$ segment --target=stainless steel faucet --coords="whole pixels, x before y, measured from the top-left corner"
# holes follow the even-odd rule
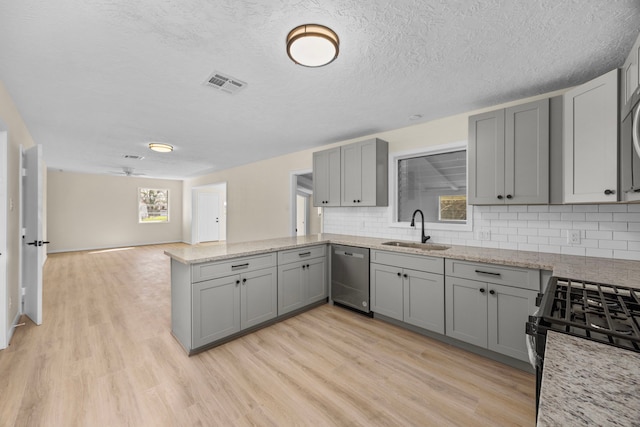
[[[426,243],[430,238],[430,236],[425,235],[424,226],[424,216],[423,212],[419,209],[416,209],[413,213],[411,222],[410,226],[415,228],[415,217],[417,213],[421,213],[420,214],[422,218],[422,224],[421,241],[422,243]]]

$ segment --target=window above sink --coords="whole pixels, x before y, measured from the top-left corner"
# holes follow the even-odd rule
[[[416,209],[423,210],[425,217],[425,228],[439,230],[472,231],[472,207],[467,204],[467,142],[463,141],[456,143],[434,146],[423,149],[399,153],[391,156],[390,188],[392,196],[390,201],[393,209],[392,227],[409,228],[411,216]]]

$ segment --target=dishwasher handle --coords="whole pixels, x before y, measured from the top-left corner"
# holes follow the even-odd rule
[[[351,257],[363,259],[364,257],[364,255],[362,254],[344,251],[345,250],[335,250],[335,254],[338,255]]]

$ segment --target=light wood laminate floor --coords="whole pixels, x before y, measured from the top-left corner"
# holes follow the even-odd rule
[[[374,319],[371,319],[328,304],[190,358],[170,334],[170,260],[161,252],[168,246],[148,246],[121,250],[51,254],[45,266],[43,324],[37,327],[24,316],[27,325],[18,329],[8,349],[0,351],[0,426],[303,426],[443,426],[447,425],[468,426],[531,426],[535,424],[534,376]]]

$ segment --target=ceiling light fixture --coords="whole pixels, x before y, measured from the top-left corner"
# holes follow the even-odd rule
[[[287,37],[287,55],[297,64],[309,67],[320,67],[329,64],[337,58],[339,51],[339,40],[337,34],[332,30],[324,26],[316,24],[305,24],[297,27],[290,31]]]
[[[173,146],[168,144],[160,143],[149,143],[149,148],[154,151],[162,153],[166,153],[174,151],[173,150]]]

